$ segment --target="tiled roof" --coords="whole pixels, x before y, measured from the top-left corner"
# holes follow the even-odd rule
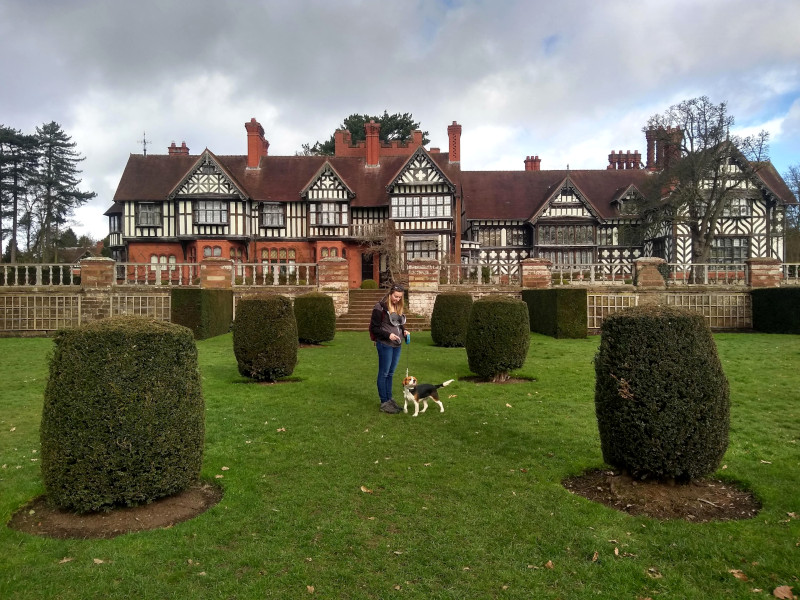
[[[247,169],[247,156],[213,156],[222,168],[251,199],[262,202],[274,201],[287,202],[299,201],[301,192],[327,161],[356,195],[350,205],[354,207],[389,206],[387,187],[410,157],[381,157],[379,166],[367,167],[364,158],[352,157],[305,156],[262,156],[259,169]],[[165,199],[189,172],[199,159],[200,155],[131,155],[122,176],[114,197],[115,203],[130,201],[160,201]],[[460,172],[458,165],[450,165],[448,153],[429,153],[430,157],[447,177],[457,186]]]
[[[604,219],[613,218],[616,214],[612,201],[619,198],[620,194],[632,185],[641,190],[642,184],[649,175],[646,170],[542,170],[538,171],[476,171],[462,172],[461,178],[465,219],[470,220],[526,220],[537,214],[568,178],[575,185],[599,216]]]

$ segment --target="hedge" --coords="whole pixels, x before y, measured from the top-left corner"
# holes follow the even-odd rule
[[[431,318],[431,337],[435,345],[443,347],[465,347],[466,337],[473,300],[471,294],[463,292],[447,292],[438,294],[435,300]]]
[[[232,290],[181,288],[171,288],[171,322],[190,328],[194,334],[196,340],[201,340],[224,334],[230,331],[233,318],[233,294]]]
[[[312,292],[295,297],[294,312],[297,325],[298,337],[300,341],[312,344],[319,344],[320,342],[334,340],[336,328],[336,317],[333,299],[329,295],[318,292]]]
[[[298,331],[291,301],[288,297],[280,295],[242,298],[238,301],[233,328],[233,344],[239,372],[244,376],[261,381],[273,381],[292,374],[297,362],[298,346]]]
[[[710,330],[701,314],[673,307],[661,306],[643,306],[626,309],[609,316],[603,321],[599,350],[595,359],[596,380],[595,403],[603,459],[609,464],[627,471],[639,478],[688,480],[707,475],[717,468],[727,448],[730,410],[729,389]]]
[[[504,296],[495,295],[478,299],[473,303],[470,315],[465,345],[470,370],[482,378],[497,381],[508,379],[511,370],[521,367],[525,361],[530,342],[530,329],[527,305],[520,300]]]
[[[116,317],[57,332],[45,393],[41,426],[42,472],[47,495],[58,507],[79,512],[87,512],[146,503],[182,491],[198,480],[202,463],[204,440],[204,408],[195,344],[191,331],[181,326],[137,317]]]
[[[588,335],[587,314],[587,291],[583,289],[560,289],[523,290],[522,299],[528,306],[531,331],[560,339],[564,338],[583,339]]]
[[[752,302],[753,330],[768,333],[800,334],[800,286],[788,287],[753,289],[751,293]]]

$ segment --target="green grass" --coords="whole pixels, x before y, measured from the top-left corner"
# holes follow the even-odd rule
[[[0,532],[0,598],[181,598],[646,598],[767,598],[779,584],[800,589],[800,521],[788,513],[800,514],[800,335],[722,334],[715,337],[732,388],[731,443],[718,476],[745,482],[765,505],[758,517],[747,521],[698,524],[628,516],[566,492],[560,480],[602,464],[593,403],[593,359],[599,339],[557,340],[533,334],[527,362],[516,374],[536,380],[506,386],[458,381],[443,391],[444,415],[433,405],[417,418],[379,413],[374,380],[377,358],[366,333],[340,333],[322,348],[301,348],[293,383],[258,386],[238,376],[230,334],[198,343],[207,411],[206,449],[203,476],[224,486],[224,500],[204,515],[171,528],[101,540],[57,540],[31,536],[4,527]],[[16,510],[43,491],[38,462],[39,424],[50,339],[0,339],[0,516],[6,523]],[[401,359],[397,375],[409,367],[424,382],[469,376],[465,350],[432,347],[428,333],[419,331]],[[750,581],[734,578],[731,569],[743,570]]]

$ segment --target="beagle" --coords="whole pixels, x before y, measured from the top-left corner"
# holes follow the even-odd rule
[[[409,401],[413,402],[415,407],[414,417],[418,416],[419,412],[419,403],[423,402],[423,408],[421,412],[425,412],[428,407],[427,399],[430,397],[440,408],[440,412],[444,412],[444,408],[442,403],[439,399],[437,389],[448,385],[454,381],[453,379],[449,380],[437,385],[423,383],[419,385],[415,376],[406,376],[403,381],[404,406],[403,411],[407,414]]]

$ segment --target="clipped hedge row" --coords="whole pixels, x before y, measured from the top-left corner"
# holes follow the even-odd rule
[[[333,340],[335,336],[336,317],[333,299],[327,294],[316,292],[312,292],[295,297],[294,310],[297,325],[298,339],[302,342],[314,344],[319,344],[320,342]]]
[[[581,339],[587,337],[588,332],[587,317],[587,291],[583,289],[558,288],[558,289],[523,290],[522,299],[528,306],[531,331],[559,339],[564,338]]]
[[[729,389],[710,330],[701,314],[665,306],[644,306],[626,309],[609,316],[603,320],[600,347],[595,359],[596,380],[595,405],[603,457],[606,463],[625,470],[639,478],[690,480],[712,473],[718,466],[727,448],[730,410]]]
[[[795,287],[765,288],[752,290],[751,294],[752,302],[753,328],[757,331],[768,333],[800,334],[800,287],[796,286]]]
[[[470,315],[473,303],[472,297],[469,293],[457,292],[447,292],[438,294],[435,301],[431,317],[431,336],[435,345],[445,347],[465,347]]]
[[[182,491],[198,480],[202,463],[204,440],[204,405],[198,368],[196,347],[191,331],[181,326],[135,317],[116,317],[57,332],[45,393],[41,427],[41,467],[47,495],[59,507],[81,513],[146,503]]]
[[[525,361],[530,342],[530,329],[527,305],[523,302],[514,298],[498,295],[485,297],[475,301],[471,309],[465,345],[470,370],[481,378],[502,381],[509,377],[509,372],[522,366]]]
[[[172,287],[171,292],[171,322],[190,328],[194,334],[196,340],[201,340],[229,333],[233,319],[233,290],[226,290],[182,288]]]
[[[240,375],[260,381],[273,381],[292,374],[297,362],[298,348],[298,338],[297,325],[290,298],[282,295],[273,295],[260,297],[249,297],[240,299],[237,306],[233,329],[233,345]]]

